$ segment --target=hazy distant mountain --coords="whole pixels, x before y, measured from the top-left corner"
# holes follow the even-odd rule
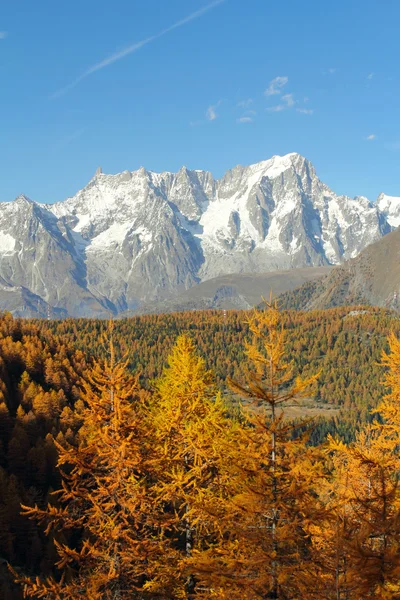
[[[298,154],[288,154],[245,167],[237,166],[217,181],[207,172],[183,168],[177,173],[153,173],[144,169],[112,175],[103,174],[99,169],[88,185],[71,198],[52,205],[38,204],[22,196],[13,202],[0,204],[0,279],[6,286],[25,289],[52,307],[73,316],[101,316],[136,309],[145,310],[148,304],[163,301],[209,279],[233,273],[262,273],[279,269],[340,264],[344,260],[354,257],[369,244],[390,232],[400,218],[400,199],[381,195],[376,205],[363,197],[338,196],[319,180],[311,163]],[[0,299],[0,308],[9,308],[24,313],[24,303],[7,291],[9,303]]]
[[[260,304],[261,298],[269,299],[271,293],[275,298],[284,292],[293,290],[305,283],[319,279],[328,273],[333,267],[323,266],[325,267],[310,267],[285,270],[280,270],[264,273],[248,273],[224,275],[203,282],[178,295],[160,302],[148,303],[135,311],[128,311],[120,316],[128,316],[145,312],[152,312],[159,313],[211,309],[248,309]]]
[[[399,228],[363,250],[356,258],[332,269],[327,276],[306,283],[298,289],[283,295],[281,299],[285,307],[291,307],[301,309],[322,309],[342,305],[367,304],[396,309],[400,309],[400,228]]]

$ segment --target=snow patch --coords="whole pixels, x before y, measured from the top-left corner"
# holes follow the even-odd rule
[[[15,251],[15,247],[16,241],[14,237],[13,237],[9,234],[2,231],[0,231],[0,253],[3,254],[13,254]]]
[[[396,228],[400,225],[400,197],[392,196],[381,193],[377,200],[378,209],[386,215],[388,223],[391,227]]]
[[[129,232],[132,235],[139,235],[142,243],[147,244],[152,241],[152,233],[144,227],[140,227],[132,231],[133,226],[132,222],[125,222],[123,223],[114,223],[105,231],[93,238],[87,249],[87,252],[97,252],[103,250],[107,250],[114,246],[115,247],[121,246]]]
[[[254,167],[258,169],[263,171],[263,175],[267,176],[270,178],[275,178],[279,176],[284,172],[289,169],[293,167],[293,158],[300,156],[295,153],[291,153],[283,156],[275,155],[271,159],[257,163]]]
[[[132,225],[131,223],[115,223],[105,231],[101,233],[92,239],[91,243],[87,250],[91,252],[96,251],[100,249],[107,248],[114,245],[121,245],[125,238]]]

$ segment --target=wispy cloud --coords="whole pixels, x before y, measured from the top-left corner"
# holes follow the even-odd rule
[[[297,112],[301,114],[308,115],[312,115],[314,113],[314,109],[302,108],[297,108],[296,111]]]
[[[86,132],[87,128],[85,127],[75,131],[69,135],[66,136],[57,142],[53,148],[53,151],[57,151],[63,149],[74,141],[79,138]]]
[[[269,112],[280,112],[286,110],[288,107],[286,105],[280,104],[272,107],[268,107],[265,109]]]
[[[375,135],[377,134],[369,134],[369,135],[363,138],[366,141],[371,141],[375,140],[377,136]]]
[[[282,93],[284,86],[286,86],[289,80],[287,76],[279,76],[271,80],[268,87],[265,91],[264,94],[267,96],[278,95]]]
[[[253,122],[253,118],[249,116],[244,116],[239,118],[235,121],[239,124],[244,124]]]
[[[72,82],[63,88],[55,92],[50,98],[55,99],[65,95],[66,94],[89,76],[136,52],[146,45],[162,37],[172,31],[183,26],[192,21],[199,18],[209,11],[226,2],[228,0],[214,0],[214,1],[177,22],[158,33],[135,43],[119,51],[114,53],[90,67]]]
[[[246,99],[248,100],[243,100],[237,103],[237,108],[241,108],[244,109],[249,108],[253,103],[253,99],[251,98]]]
[[[271,107],[267,107],[266,110],[270,112],[281,112],[285,110],[292,109],[295,104],[296,103],[293,97],[293,94],[286,94],[281,97],[282,103],[279,104]]]
[[[375,73],[372,72],[368,74],[367,78],[368,80],[372,80],[375,74]]]
[[[206,113],[206,117],[209,121],[213,121],[217,118],[216,107],[217,106],[211,106],[207,109]]]
[[[337,68],[332,67],[322,71],[322,74],[325,75],[332,75],[336,73],[337,72]]]
[[[5,39],[8,35],[8,32],[6,31],[0,31],[0,40],[1,40]]]
[[[289,109],[290,108],[294,106],[295,102],[293,98],[293,94],[287,94],[283,96],[282,95],[282,99],[286,104]]]
[[[281,95],[281,102],[277,105],[271,107],[267,107],[266,110],[270,112],[279,112],[293,108],[296,102],[295,101],[292,93],[287,93],[282,96],[283,89],[287,84],[289,80],[287,76],[279,76],[270,81],[268,88],[266,89],[264,93],[267,97],[277,95]]]
[[[216,110],[220,105],[222,102],[222,100],[220,100],[214,105],[210,105],[207,110],[206,113],[206,117],[208,121],[213,121],[217,119],[218,115],[216,111]]]

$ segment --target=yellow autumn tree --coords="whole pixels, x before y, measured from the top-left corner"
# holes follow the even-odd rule
[[[204,360],[196,354],[193,342],[186,336],[180,336],[168,359],[168,364],[162,376],[156,383],[156,393],[151,414],[151,420],[155,429],[156,448],[154,469],[156,476],[155,494],[158,505],[169,518],[164,533],[168,546],[160,560],[158,575],[149,585],[149,589],[159,593],[169,592],[168,598],[211,598],[223,592],[209,588],[210,574],[215,566],[207,554],[206,550],[222,543],[222,531],[219,524],[224,514],[229,485],[229,473],[228,466],[235,426],[227,416],[226,409],[216,388],[211,372],[207,371]]]
[[[80,413],[82,422],[77,447],[55,442],[59,453],[58,465],[62,474],[62,488],[57,494],[57,503],[46,508],[23,506],[24,513],[45,526],[46,535],[54,535],[58,559],[59,578],[35,579],[17,576],[18,581],[22,584],[25,597],[74,600],[78,598],[99,599],[144,599],[154,597],[143,589],[151,575],[152,562],[162,551],[162,543],[154,543],[156,527],[148,494],[149,478],[147,468],[147,457],[149,450],[149,434],[144,429],[146,422],[143,397],[136,379],[127,373],[127,363],[116,361],[112,338],[109,344],[109,358],[103,363],[96,362],[83,385],[81,399],[84,405]]]
[[[350,600],[352,591],[349,576],[350,556],[346,541],[352,539],[357,529],[350,506],[349,501],[352,496],[352,481],[355,474],[349,469],[348,448],[344,443],[330,437],[324,453],[326,470],[325,477],[321,478],[317,487],[318,496],[325,510],[319,519],[312,522],[309,527],[312,542],[310,551],[311,555],[309,573],[310,588],[309,597],[318,600]]]
[[[400,453],[397,451],[400,444],[400,341],[393,333],[388,337],[389,347],[389,353],[383,352],[382,359],[382,366],[386,367],[383,383],[388,391],[386,395],[373,412],[380,415],[382,419],[381,423],[376,425],[382,434],[382,443],[386,445],[386,449],[392,456],[393,460],[397,460],[396,470],[400,471]]]
[[[335,579],[336,597],[351,600],[366,598],[394,599],[400,596],[400,516],[396,465],[397,459],[394,453],[387,451],[385,437],[379,427],[368,425],[358,434],[355,442],[349,446],[335,440],[330,439],[330,447],[334,454],[335,467],[340,469],[334,471],[334,483],[331,504],[336,522],[340,524],[336,531],[330,525],[325,533],[325,544],[321,543],[320,550],[321,554],[326,554],[327,545],[326,541],[332,536],[329,543],[336,556],[340,556]]]
[[[388,369],[383,380],[389,392],[373,412],[378,417],[371,425],[367,425],[357,435],[354,443],[347,445],[330,437],[327,452],[331,462],[331,475],[319,490],[321,499],[326,505],[329,517],[312,526],[315,573],[319,572],[319,597],[336,599],[357,600],[361,598],[378,598],[388,600],[400,599],[400,496],[399,483],[400,461],[399,453],[400,441],[400,341],[393,334],[389,338],[390,353],[384,352],[382,362]]]
[[[306,598],[306,576],[308,565],[309,525],[318,515],[320,509],[316,500],[315,487],[323,469],[314,450],[307,446],[304,431],[310,423],[303,419],[293,422],[285,417],[285,406],[290,402],[295,402],[308,391],[316,380],[316,376],[307,378],[294,377],[292,365],[287,362],[285,350],[285,331],[282,316],[275,302],[268,302],[265,310],[255,310],[248,321],[252,339],[246,349],[250,365],[246,383],[230,382],[231,389],[247,403],[247,427],[243,428],[238,451],[241,458],[236,461],[241,477],[236,476],[237,491],[232,503],[236,506],[235,526],[238,550],[235,556],[226,556],[224,568],[228,571],[231,564],[232,574],[243,587],[244,592],[253,598]]]

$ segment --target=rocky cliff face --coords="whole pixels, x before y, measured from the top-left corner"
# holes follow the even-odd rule
[[[258,272],[309,266],[335,265],[355,256],[366,246],[391,231],[400,216],[400,202],[383,202],[375,204],[362,197],[338,196],[319,180],[311,163],[298,154],[278,156],[248,167],[237,166],[217,181],[207,172],[183,168],[177,173],[153,173],[143,169],[108,176],[98,169],[93,179],[72,198],[52,205],[40,205],[22,196],[13,202],[0,204],[0,275],[6,287],[22,287],[52,307],[74,316],[105,315],[111,311],[117,313],[169,297],[210,278],[229,273]]]

